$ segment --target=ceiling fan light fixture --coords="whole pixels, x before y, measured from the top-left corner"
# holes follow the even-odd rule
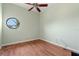
[[[49,4],[44,4],[32,3],[27,3],[25,4],[32,5],[34,6],[32,7],[27,11],[31,11],[33,8],[37,8],[35,9],[39,12],[41,12],[40,8],[38,7],[47,7],[48,5]]]

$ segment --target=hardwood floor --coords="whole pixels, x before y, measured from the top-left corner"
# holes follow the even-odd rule
[[[70,56],[71,55],[71,51],[67,50],[64,50],[64,49],[60,47],[49,43],[41,40],[33,40],[35,41],[26,42],[12,45],[2,47],[2,49],[0,51],[0,56]]]

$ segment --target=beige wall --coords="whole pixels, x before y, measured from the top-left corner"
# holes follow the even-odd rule
[[[7,4],[9,3],[1,5],[3,6],[3,35],[2,44],[13,43],[14,42],[23,41],[31,39],[35,39],[39,37],[39,14],[38,13],[28,12],[28,10],[13,4]],[[20,24],[20,27],[16,29],[11,29],[6,26],[6,19],[10,17],[15,17],[19,20]]]
[[[1,47],[2,35],[2,4],[0,4],[0,45]]]
[[[41,37],[42,38],[52,42],[57,43],[59,45],[61,45],[67,48],[68,47],[73,49],[79,52],[78,49],[79,51],[79,4],[49,4],[48,8],[43,11],[40,15],[41,18],[40,21],[41,24],[40,25],[41,33],[40,31]]]

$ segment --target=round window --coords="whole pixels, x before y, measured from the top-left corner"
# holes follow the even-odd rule
[[[6,24],[9,28],[14,29],[18,28],[20,23],[19,22],[16,18],[12,17],[11,17],[6,20]]]

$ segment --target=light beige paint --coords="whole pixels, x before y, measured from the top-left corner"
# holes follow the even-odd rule
[[[41,38],[45,39],[52,42],[56,43],[63,46],[67,48],[68,47],[74,49],[79,52],[78,49],[79,51],[79,4],[53,4],[49,6],[48,7],[48,8],[41,13],[40,16],[41,20],[40,18],[40,27],[41,31],[40,34],[41,34]]]
[[[1,47],[2,35],[2,4],[0,2],[0,47]]]
[[[35,39],[39,37],[39,14],[37,13],[29,12],[25,9],[16,5],[12,4],[7,4],[9,3],[1,5],[3,6],[3,35],[2,44],[7,44],[12,42],[23,41],[30,39]],[[6,19],[10,17],[15,17],[19,20],[20,24],[19,28],[15,29],[11,29],[6,26]]]

